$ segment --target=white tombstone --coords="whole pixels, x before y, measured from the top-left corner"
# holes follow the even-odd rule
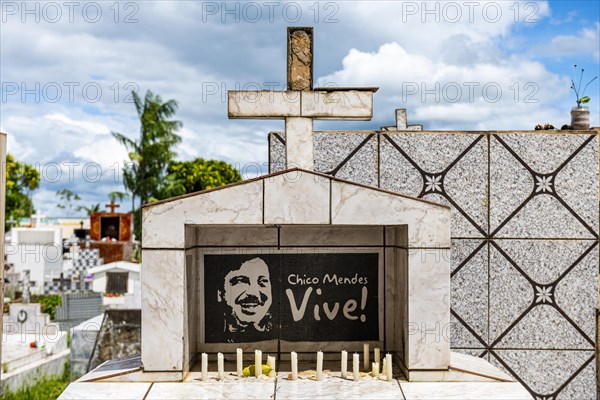
[[[59,277],[62,270],[62,235],[61,228],[55,227],[43,227],[41,228],[13,228],[11,231],[11,239],[6,245],[7,262],[14,264],[15,272],[22,275],[24,270],[30,270],[30,280],[32,281],[31,294],[42,294],[44,289],[44,280],[50,280],[54,277]]]

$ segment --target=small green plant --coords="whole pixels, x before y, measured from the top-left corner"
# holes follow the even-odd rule
[[[582,67],[580,74],[577,86],[572,78],[571,81],[571,89],[573,89],[576,95],[576,99],[577,107],[581,107],[582,104],[587,104],[590,100],[590,96],[584,96],[586,88],[597,78],[597,76],[590,80],[584,87],[583,91],[580,91],[583,77],[584,70]],[[574,74],[576,78],[577,72],[577,65],[574,65]]]
[[[4,373],[8,373],[9,371],[9,367],[7,362],[3,362],[5,363],[2,363],[2,372]]]
[[[29,384],[21,387],[15,391],[6,388],[2,396],[2,400],[46,400],[57,399],[66,388],[70,382],[70,371],[69,364],[68,362],[64,364],[63,375],[51,377],[45,376],[39,377]]]
[[[42,312],[50,315],[50,319],[54,320],[55,316],[55,312],[57,307],[61,306],[62,300],[61,295],[35,295],[31,296],[31,303],[41,303]]]

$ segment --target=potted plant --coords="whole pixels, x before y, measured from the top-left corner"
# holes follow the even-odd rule
[[[576,130],[585,130],[589,129],[589,108],[582,104],[587,104],[590,100],[590,96],[584,96],[586,88],[598,77],[596,76],[587,83],[582,91],[580,92],[584,69],[582,67],[579,79],[577,86],[572,78],[571,83],[571,89],[573,89],[576,95],[576,102],[577,106],[572,108],[571,113],[571,129]],[[575,76],[577,72],[577,65],[574,64]]]

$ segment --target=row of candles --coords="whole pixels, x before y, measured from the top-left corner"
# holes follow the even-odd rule
[[[379,377],[380,373],[385,375],[388,381],[391,381],[393,377],[392,356],[388,353],[383,360],[383,365],[380,364],[380,348],[374,348],[374,361],[371,365],[371,375],[374,377]],[[352,368],[353,380],[358,381],[360,377],[360,355],[354,352],[353,357]],[[298,380],[298,357],[296,352],[291,351],[291,380]],[[316,376],[316,381],[322,380],[323,374],[323,351],[317,351]],[[202,353],[201,362],[201,380],[205,382],[208,378],[208,357],[207,353]],[[348,375],[348,352],[344,350],[341,353],[341,377],[346,379]],[[224,355],[218,352],[217,367],[217,380],[223,380],[225,376],[224,369]],[[262,350],[255,350],[255,376],[258,377],[262,374]],[[239,347],[236,352],[237,370],[237,377],[243,377],[243,350]],[[368,371],[369,367],[370,357],[369,344],[364,344],[364,371]],[[275,375],[275,357],[271,356],[267,356],[267,364],[270,368],[272,374]]]

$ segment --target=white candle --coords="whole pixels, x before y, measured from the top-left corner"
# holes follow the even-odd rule
[[[359,369],[359,362],[360,364],[359,358],[359,354],[355,353],[353,355],[353,377],[354,381],[358,381],[359,379],[360,374]]]
[[[224,378],[224,359],[223,354],[219,352],[218,355],[218,366],[217,379],[219,380],[223,380]]]
[[[392,358],[391,354],[388,353],[386,356],[386,370],[387,380],[390,381],[393,379],[392,362]]]
[[[373,362],[372,365],[372,369],[371,374],[374,378],[379,376],[379,363],[375,362]]]
[[[292,376],[292,380],[297,380],[298,378],[298,362],[297,353],[293,351],[291,353],[291,364]]]
[[[237,375],[238,377],[242,377],[243,375],[243,351],[241,348],[237,348]]]
[[[317,354],[317,363],[316,376],[316,380],[318,381],[322,380],[323,364],[323,355],[322,351],[318,351]]]
[[[202,366],[201,375],[201,379],[202,381],[206,381],[208,378],[208,357],[207,353],[202,353],[201,360],[201,368]]]
[[[258,377],[262,374],[262,351],[260,350],[255,350],[255,376]]]
[[[380,349],[376,347],[375,349],[374,347],[374,362],[379,363],[380,363]]]
[[[341,358],[341,376],[343,379],[347,378],[347,351],[343,350],[342,349]]]
[[[363,368],[365,372],[367,372],[369,368],[370,364],[369,359],[369,345],[370,344],[366,343],[364,345],[364,352],[363,350],[364,356],[364,363]]]
[[[387,367],[386,362],[387,357],[385,358],[384,358],[382,362],[382,366],[380,372],[381,375],[386,376],[387,376]]]
[[[276,369],[275,367],[276,361],[274,356],[268,356],[267,359],[267,364],[271,369],[269,373],[269,377],[275,377],[276,375]]]

